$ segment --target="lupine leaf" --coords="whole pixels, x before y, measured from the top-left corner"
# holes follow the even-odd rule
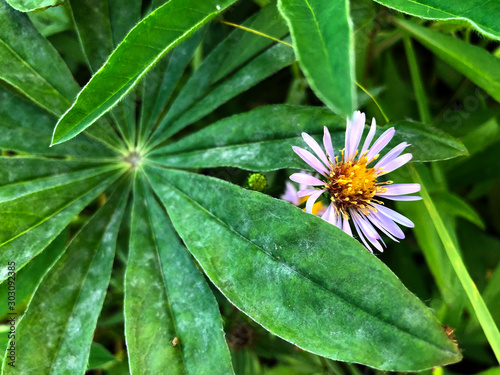
[[[6,197],[0,204],[0,218],[3,224],[0,230],[0,260],[2,265],[0,271],[0,280],[7,279],[7,262],[15,260],[17,269],[19,270],[50,243],[67,226],[71,219],[109,186],[118,176],[118,169],[109,167],[87,171],[85,176],[82,172],[74,172],[73,179],[69,177],[59,183],[57,177],[31,182],[25,187],[20,183],[16,184],[19,188],[24,187],[16,196],[11,198]],[[14,185],[10,185],[2,188],[12,190]]]
[[[153,145],[158,144],[168,138],[168,134],[174,134],[170,128],[172,124],[210,93],[214,85],[219,84],[230,74],[236,71],[238,67],[250,62],[251,58],[262,52],[274,43],[269,38],[257,37],[253,34],[240,30],[235,30],[208,55],[193,75],[183,87],[156,130]],[[285,23],[274,4],[270,4],[248,19],[241,25],[281,39],[288,31]],[[240,85],[245,83],[239,81]],[[170,132],[166,135],[166,130]]]
[[[415,371],[460,360],[461,356],[455,344],[448,338],[431,312],[422,302],[408,291],[388,268],[355,240],[332,225],[285,202],[209,177],[155,167],[147,167],[146,172],[156,193],[166,207],[176,229],[207,275],[232,303],[271,332],[308,351],[337,360],[361,363],[384,370]]]
[[[8,361],[4,361],[3,374],[16,374],[20,372],[24,374],[76,374],[85,372],[93,335],[100,310],[105,297],[111,274],[118,231],[128,197],[126,186],[122,183],[106,203],[73,239],[66,251],[44,278],[38,287],[33,298],[16,331],[16,350],[17,358],[15,368],[8,365]]]
[[[0,61],[2,61],[2,68],[0,72],[0,78],[22,92],[37,104],[49,112],[60,116],[69,107],[79,88],[64,62],[47,40],[38,33],[25,14],[20,13],[11,8],[5,1],[0,1],[0,50]],[[23,35],[22,39],[18,35]]]
[[[500,29],[497,16],[500,11],[500,4],[495,1],[471,0],[456,2],[450,2],[446,0],[374,0],[385,6],[420,18],[444,21],[448,21],[455,24],[458,23],[469,25],[481,33],[491,38],[500,40]]]
[[[294,48],[300,65],[309,83],[316,94],[327,106],[338,114],[351,115],[356,106],[354,47],[352,28],[352,24],[349,13],[349,2],[345,0],[332,2],[328,0],[279,0],[279,7],[282,15],[286,19],[291,32]]]
[[[130,253],[128,261],[125,284],[125,327],[131,374],[141,374],[146,368],[153,373],[186,374],[233,374],[228,348],[224,339],[219,311],[214,297],[199,271],[194,264],[169,223],[168,217],[144,182],[143,177],[137,175],[134,187],[134,206],[132,215]]]
[[[33,11],[42,10],[49,7],[57,6],[63,4],[66,0],[6,0],[12,7],[19,11],[24,12],[29,12]]]
[[[54,132],[53,144],[62,143],[72,138],[94,123],[99,118],[108,111],[133,88],[138,81],[148,72],[157,61],[196,30],[233,3],[236,0],[226,0],[218,1],[212,0],[200,2],[195,0],[171,0],[144,19],[132,30],[109,58],[104,67],[95,74],[91,80],[80,93],[76,101],[70,109],[59,121]]]
[[[173,144],[154,150],[151,154],[152,160],[163,165],[184,168],[231,166],[258,171],[267,171],[285,168],[310,168],[292,152],[292,146],[307,147],[301,136],[303,131],[321,141],[323,134],[323,127],[327,126],[332,136],[333,145],[336,152],[344,147],[345,127],[346,120],[323,108],[276,105],[261,107],[249,112],[222,120]],[[407,121],[399,121],[377,129],[378,136],[390,126],[396,127],[396,134],[386,150],[404,141],[413,145],[409,149],[415,161],[429,161],[451,158],[468,153],[463,145],[457,140],[438,129]]]
[[[448,64],[460,72],[491,95],[495,100],[500,102],[500,59],[494,56],[484,49],[470,44],[457,38],[443,34],[405,20],[399,19],[396,21],[415,38]]]

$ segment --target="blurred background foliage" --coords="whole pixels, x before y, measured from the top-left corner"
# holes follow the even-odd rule
[[[409,31],[401,21],[405,19],[430,31],[451,37],[480,48],[500,59],[500,43],[481,35],[465,23],[433,22],[407,16],[368,0],[351,0],[351,14],[354,24],[356,71],[356,80],[373,95],[389,119],[410,119],[423,121],[444,130],[463,141],[470,155],[447,161],[416,166],[463,257],[469,271],[498,325],[500,321],[500,179],[499,169],[500,149],[499,106],[491,94],[460,72],[436,51],[440,46],[430,48],[419,41],[418,30]],[[500,369],[459,282],[447,258],[441,241],[423,202],[399,202],[397,208],[416,223],[414,230],[407,231],[407,238],[401,243],[389,242],[386,252],[375,255],[389,266],[409,289],[433,309],[439,320],[448,324],[447,330],[462,349],[464,360],[458,364],[427,371],[439,374],[500,374]],[[306,352],[272,335],[234,307],[212,286],[219,304],[236,375],[265,374],[270,375],[320,374],[365,375],[377,372],[363,366],[332,361]],[[98,323],[87,374],[129,374],[124,338],[123,289],[129,236],[121,235],[118,240],[118,247],[110,285]],[[222,106],[178,135],[184,136],[221,118],[268,104],[321,105],[295,62]],[[30,13],[29,17],[37,28],[55,47],[67,63],[80,85],[84,85],[92,76],[81,50],[67,4],[40,12]],[[206,56],[234,28],[220,22],[212,22],[178,86],[182,86]],[[238,25],[272,0],[239,1],[224,14],[224,20]],[[284,192],[285,182],[292,171],[280,170],[266,173],[267,185],[264,192],[277,198]],[[83,212],[49,249],[55,252],[74,234],[99,206],[97,201]],[[215,168],[202,172],[248,187],[248,172],[232,168]],[[376,118],[379,124],[385,123],[379,108],[370,97],[358,88],[359,109]],[[18,308],[25,308],[30,296],[23,293],[21,282],[18,287]],[[394,180],[410,182],[411,176],[408,170],[402,170]],[[35,266],[22,272],[31,272],[31,280],[40,277]],[[48,251],[37,261],[41,263],[52,261]],[[6,288],[0,290],[0,300],[6,300]],[[143,1],[143,12],[147,12],[150,2]],[[5,317],[4,305],[0,304],[0,314]],[[1,339],[6,346],[6,334],[0,334]],[[129,223],[130,208],[124,222]],[[365,293],[371,293],[368,284]]]

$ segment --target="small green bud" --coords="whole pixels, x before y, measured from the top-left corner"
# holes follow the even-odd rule
[[[267,180],[265,176],[261,174],[257,173],[253,173],[255,174],[251,174],[248,178],[247,183],[248,188],[252,190],[261,192],[266,188],[267,184]]]

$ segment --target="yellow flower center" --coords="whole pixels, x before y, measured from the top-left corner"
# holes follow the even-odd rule
[[[392,183],[391,181],[381,183],[377,182],[377,169],[367,167],[368,161],[366,157],[359,158],[361,159],[345,162],[338,162],[333,166],[331,166],[331,170],[326,187],[338,210],[342,213],[344,217],[348,217],[347,208],[351,207],[356,208],[367,214],[371,209],[367,204],[371,202],[376,193],[384,192],[385,188],[378,186],[383,184]]]

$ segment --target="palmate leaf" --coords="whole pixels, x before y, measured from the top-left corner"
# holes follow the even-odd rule
[[[172,0],[157,9],[144,19],[132,30],[109,58],[104,67],[96,73],[78,96],[76,101],[59,121],[55,129],[52,143],[57,144],[69,140],[87,128],[108,111],[133,88],[136,84],[152,67],[156,62],[173,48],[235,1],[231,0],[217,1],[213,0],[200,2],[196,0]]]
[[[176,229],[207,275],[232,303],[270,331],[304,349],[333,359],[361,363],[384,370],[413,371],[458,361],[461,356],[455,344],[450,341],[428,308],[406,289],[389,269],[351,237],[317,217],[309,215],[285,202],[254,192],[248,191],[223,181],[190,173],[146,166],[145,171],[155,191],[167,209]]]
[[[332,2],[328,0],[279,0],[279,8],[290,29],[298,61],[311,87],[319,98],[331,109],[335,112],[346,116],[351,114],[357,106],[355,84],[354,39],[352,32],[352,22],[349,15],[349,1],[345,0]]]
[[[473,82],[478,85],[494,98],[496,101],[500,102],[500,59],[494,56],[484,49],[470,44],[457,38],[439,33],[424,27],[402,19],[398,19],[397,23],[427,48],[451,66],[463,74]]]
[[[0,269],[0,281],[6,280],[8,273],[7,263],[15,260],[17,269],[19,270],[50,243],[69,224],[70,220],[108,187],[121,173],[122,169],[115,166],[109,166],[40,179],[28,180],[1,187],[0,191],[7,191],[0,194],[3,198],[0,204],[0,220],[2,224],[0,231],[0,259],[3,263]]]
[[[31,301],[28,309],[16,330],[16,351],[17,359],[14,367],[8,365],[9,360],[4,360],[2,374],[9,374],[77,374],[85,371],[95,327],[110,279],[118,231],[128,198],[127,190],[130,185],[126,180],[111,196],[106,203],[74,238],[63,255],[43,279]]]
[[[131,374],[142,374],[146,368],[151,373],[181,374],[185,373],[202,374],[233,374],[228,348],[223,335],[220,315],[215,299],[203,277],[194,264],[169,223],[169,219],[143,180],[144,176],[137,173],[134,186],[134,205],[132,214],[130,252],[125,280],[125,327]]]
[[[452,2],[445,0],[374,0],[385,6],[420,18],[443,21],[448,21],[452,23],[463,23],[471,26],[476,30],[490,38],[500,40],[500,28],[498,22],[498,15],[500,11],[500,3],[495,1],[471,0],[456,2]]]
[[[48,41],[38,33],[25,14],[20,13],[11,8],[6,2],[2,0],[0,4],[0,54],[0,61],[2,61],[2,68],[0,72],[0,78],[13,86],[50,113],[59,116],[66,111],[79,90],[78,85],[62,59]],[[23,34],[23,38],[18,37]]]
[[[200,66],[183,87],[166,114],[162,119],[147,149],[152,149],[186,126],[191,122],[205,115],[244,90],[253,86],[268,75],[291,63],[292,52],[290,47],[286,48],[274,47],[270,50],[266,51],[274,42],[268,38],[256,37],[242,30],[235,30],[225,39],[205,58]],[[288,30],[274,3],[270,4],[244,22],[243,26],[262,32],[277,38],[281,38],[287,34]],[[271,62],[269,67],[265,66],[272,56],[277,57],[279,61]],[[260,65],[252,59],[259,55]],[[246,70],[246,74],[240,74],[241,70]],[[232,72],[234,75],[226,79]]]
[[[152,151],[149,157],[156,162],[166,166],[188,168],[230,166],[257,171],[267,171],[285,168],[300,168],[311,169],[291,151],[293,146],[306,146],[301,136],[301,132],[306,132],[320,141],[323,136],[323,127],[327,126],[331,133],[334,147],[336,151],[344,147],[345,119],[334,114],[327,109],[316,107],[305,107],[282,105],[260,107],[244,114],[224,119],[200,131],[172,144]],[[390,126],[395,126],[396,134],[387,149],[405,141],[413,145],[409,149],[415,161],[429,161],[447,159],[467,154],[465,147],[457,140],[438,129],[407,121],[398,121],[377,129],[377,134],[381,134]]]

